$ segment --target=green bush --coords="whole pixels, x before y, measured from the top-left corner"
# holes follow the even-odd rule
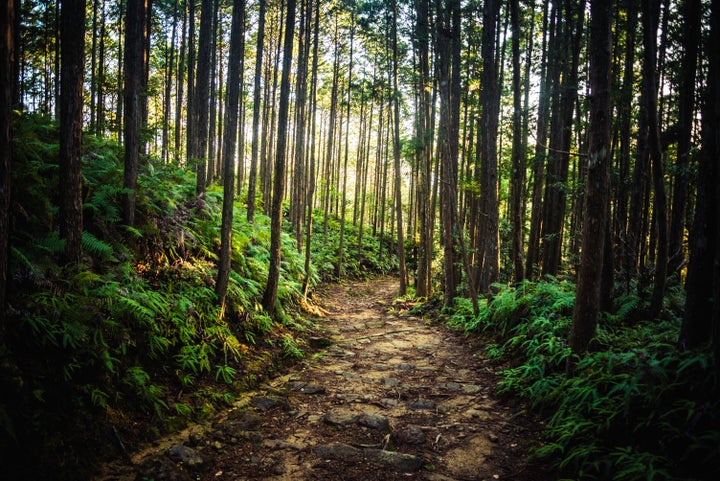
[[[639,301],[627,295],[619,299],[615,315],[603,313],[591,352],[576,362],[572,377],[565,372],[570,351],[566,342],[571,324],[574,288],[571,283],[550,279],[540,282],[524,282],[516,288],[496,286],[500,292],[489,302],[482,304],[480,315],[474,318],[471,308],[461,303],[449,323],[473,334],[482,331],[495,337],[485,348],[489,357],[509,365],[500,372],[499,393],[523,400],[531,411],[547,419],[543,443],[534,453],[556,468],[559,476],[575,479],[653,480],[662,479],[712,479],[720,470],[720,388],[711,354],[707,352],[681,352],[675,345],[681,322],[671,311],[663,320],[639,321],[631,317]]]

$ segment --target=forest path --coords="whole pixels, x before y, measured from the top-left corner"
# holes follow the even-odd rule
[[[155,447],[155,453],[175,443],[173,459],[182,461],[198,480],[389,480],[412,479],[435,481],[508,479],[534,481],[545,479],[536,466],[527,466],[525,460],[528,445],[536,437],[536,429],[517,412],[494,398],[495,377],[491,365],[480,357],[480,351],[463,336],[409,315],[393,305],[398,283],[395,279],[383,278],[367,281],[323,286],[319,293],[319,303],[329,313],[319,326],[332,343],[282,377],[270,380],[204,429]],[[145,462],[138,478],[185,479],[186,473],[162,474],[173,467],[163,466],[156,458]],[[190,449],[179,447],[180,443],[197,447]]]

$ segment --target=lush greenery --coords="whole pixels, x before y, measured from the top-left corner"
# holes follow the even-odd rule
[[[665,479],[709,479],[720,471],[720,407],[718,403],[720,388],[711,353],[680,351],[676,343],[681,322],[672,309],[666,309],[663,319],[648,320],[642,315],[646,307],[635,292],[616,299],[615,314],[603,313],[596,338],[589,354],[573,361],[567,342],[575,297],[575,286],[569,282],[549,278],[540,282],[523,282],[518,287],[496,286],[499,291],[490,301],[483,301],[480,314],[474,317],[469,302],[462,301],[448,321],[452,326],[464,329],[470,334],[489,336],[484,352],[501,366],[499,388],[501,393],[522,399],[530,412],[546,420],[545,440],[535,451],[535,455],[553,465],[559,476],[575,479],[654,480]]]
[[[298,307],[303,297],[304,259],[290,233],[283,233],[283,258],[279,298],[282,309],[275,319],[261,311],[260,302],[268,273],[270,233],[269,218],[258,215],[253,225],[246,222],[244,207],[235,205],[231,277],[225,307],[220,307],[214,288],[220,233],[221,188],[210,186],[202,211],[197,210],[193,173],[146,157],[139,182],[137,228],[127,228],[119,222],[122,190],[122,149],[115,143],[86,135],[84,151],[84,264],[78,268],[64,267],[60,259],[64,248],[57,231],[57,125],[30,114],[17,123],[16,138],[10,300],[5,339],[0,343],[0,451],[18,462],[3,469],[29,469],[34,480],[50,469],[53,480],[77,474],[94,464],[101,449],[106,456],[109,444],[115,445],[114,428],[127,443],[211,414],[219,406],[232,401],[237,392],[283,364],[303,354],[303,334],[314,326]],[[378,264],[379,239],[367,232],[359,254],[357,236],[349,229],[344,273],[357,276],[394,266],[390,253]],[[312,263],[309,276],[311,288],[321,277],[334,276],[339,224],[331,219],[326,233],[319,232],[312,246],[319,270]],[[316,226],[322,227],[322,214],[316,213]]]

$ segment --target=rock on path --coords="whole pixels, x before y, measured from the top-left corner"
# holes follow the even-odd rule
[[[315,339],[320,353],[288,376],[272,381],[192,439],[197,449],[174,447],[174,451],[144,456],[142,476],[160,481],[167,479],[185,479],[166,460],[176,459],[179,452],[203,468],[179,465],[178,470],[200,480],[384,480],[419,479],[433,481],[512,479],[529,481],[545,479],[536,467],[527,467],[523,460],[533,430],[516,413],[493,398],[494,378],[491,368],[465,338],[391,307],[398,283],[388,277],[367,282],[328,286],[322,294],[322,304],[331,315],[320,322],[325,334]],[[157,465],[157,472],[146,472]]]

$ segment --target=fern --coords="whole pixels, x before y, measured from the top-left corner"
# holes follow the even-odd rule
[[[117,259],[113,256],[113,247],[98,239],[92,234],[86,231],[84,231],[82,235],[82,244],[84,250],[107,261],[117,262]]]

